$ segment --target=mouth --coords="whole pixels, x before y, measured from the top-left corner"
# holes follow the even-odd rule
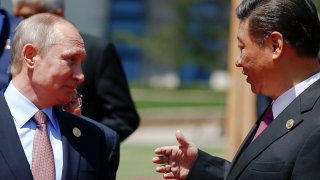
[[[242,73],[241,71],[242,74],[247,76],[247,73],[245,69],[243,67],[242,69]]]
[[[75,84],[72,84],[64,86],[67,87],[67,88],[72,90],[75,91],[76,91],[77,85]]]

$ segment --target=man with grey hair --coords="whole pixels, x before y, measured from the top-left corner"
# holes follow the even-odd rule
[[[91,118],[109,127],[118,133],[121,141],[124,140],[137,129],[140,122],[140,119],[131,96],[128,84],[124,70],[122,66],[120,57],[118,54],[114,45],[102,39],[84,33],[80,33],[85,43],[85,48],[87,52],[87,57],[82,66],[84,74],[86,78],[85,82],[80,85],[77,89],[79,93],[83,95],[83,103],[81,109],[83,115]],[[37,13],[46,12],[52,13],[60,16],[64,16],[64,0],[12,0],[13,6],[13,12],[15,16],[25,18]]]
[[[54,106],[66,103],[70,101],[77,86],[84,81],[81,65],[85,56],[84,42],[75,26],[66,20],[56,15],[42,13],[30,17],[24,20],[17,26],[12,47],[13,56],[11,69],[12,79],[7,88],[0,91],[0,153],[0,178],[5,179],[33,179],[37,180],[48,179],[52,180],[64,179],[68,180],[73,179],[115,179],[115,172],[111,172],[108,156],[108,146],[104,132],[104,127],[63,111]]]

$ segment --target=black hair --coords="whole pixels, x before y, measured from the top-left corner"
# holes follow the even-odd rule
[[[243,0],[236,10],[237,17],[242,21],[248,18],[249,22],[249,33],[261,47],[270,34],[275,31],[279,32],[283,35],[285,42],[291,45],[296,51],[298,55],[305,56],[316,57],[318,53],[320,45],[320,24],[316,7],[311,0]]]

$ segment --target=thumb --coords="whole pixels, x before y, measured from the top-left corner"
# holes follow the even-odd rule
[[[177,130],[176,133],[176,138],[179,144],[183,147],[188,147],[190,144],[186,138],[185,137],[180,130]]]

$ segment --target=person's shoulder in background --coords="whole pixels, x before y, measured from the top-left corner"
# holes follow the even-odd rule
[[[105,39],[96,37],[89,34],[81,33],[82,38],[83,38],[87,55],[85,60],[82,65],[83,72],[85,77],[85,81],[77,87],[79,93],[83,94],[83,99],[82,114],[91,118],[109,127],[117,132],[121,141],[125,139],[137,129],[140,123],[140,119],[131,95],[127,78],[122,63],[121,59],[114,44]]]

